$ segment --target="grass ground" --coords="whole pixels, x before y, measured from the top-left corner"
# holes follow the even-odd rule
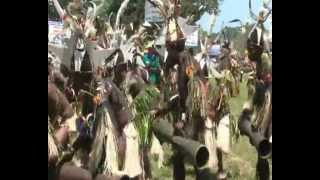
[[[225,168],[228,172],[229,176],[229,179],[236,180],[255,180],[255,168],[256,164],[257,156],[256,150],[249,143],[248,138],[244,137],[240,137],[239,141],[232,144],[232,150],[229,155],[224,157],[224,164]],[[240,96],[234,98],[230,100],[231,110],[233,115],[238,119],[241,112],[243,103],[247,100],[247,88],[245,83],[242,83],[240,89]],[[172,180],[172,164],[165,164],[163,168],[159,169],[156,164],[156,162],[152,159],[152,168],[153,180]],[[195,180],[194,174],[193,167],[187,164],[186,167],[186,173],[187,175],[186,180]],[[168,145],[164,145],[165,157],[165,161],[169,159],[172,153],[171,149]],[[272,170],[272,161],[270,164]],[[214,177],[211,178],[214,179]]]

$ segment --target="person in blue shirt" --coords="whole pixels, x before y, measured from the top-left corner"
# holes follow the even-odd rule
[[[151,47],[150,46],[145,54],[144,54],[143,58],[143,62],[145,65],[149,73],[150,77],[150,83],[158,85],[160,82],[160,57],[155,49]]]

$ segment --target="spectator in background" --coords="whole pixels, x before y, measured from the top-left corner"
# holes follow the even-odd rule
[[[150,80],[151,84],[156,84],[157,86],[160,82],[160,57],[156,50],[152,47],[148,47],[146,52],[144,54],[143,58],[143,62],[145,65],[148,71],[150,76]]]

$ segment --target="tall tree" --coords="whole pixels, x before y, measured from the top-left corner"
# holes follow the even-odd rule
[[[182,16],[185,17],[192,16],[192,22],[196,22],[205,12],[219,14],[219,8],[218,10],[219,4],[224,0],[182,0]],[[130,0],[128,6],[123,15],[121,19],[121,23],[127,25],[131,23],[136,27],[144,21],[144,14],[145,0]],[[106,16],[113,12],[112,22],[114,22],[116,17],[117,12],[120,7],[123,0],[92,0],[97,2],[100,1],[105,1],[104,6],[98,15],[102,16]],[[49,3],[48,12],[49,14],[49,18],[53,19],[57,19],[59,18],[53,5]],[[64,8],[71,0],[58,0]]]
[[[224,0],[182,0],[182,16],[186,17],[188,16],[192,16],[192,22],[194,22],[198,21],[205,12],[209,13],[210,14],[214,13],[216,15],[220,13],[219,7],[220,3]]]

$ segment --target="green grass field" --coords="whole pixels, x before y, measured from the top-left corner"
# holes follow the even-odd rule
[[[249,143],[248,138],[244,137],[240,137],[238,142],[232,144],[232,151],[229,155],[224,157],[224,166],[228,173],[229,179],[236,180],[252,180],[256,179],[255,176],[255,168],[256,164],[257,156],[256,150]],[[247,100],[247,88],[245,83],[242,83],[240,89],[240,96],[237,97],[230,100],[232,114],[238,119],[241,112],[243,103]],[[172,164],[164,162],[164,167],[160,169],[156,166],[156,161],[152,160],[152,170],[153,178],[151,179],[158,180],[172,180]],[[186,167],[187,180],[194,180],[194,171],[191,165],[187,164]],[[171,149],[170,149],[169,145],[165,144],[164,146],[165,156],[165,161],[169,159],[172,153]],[[270,164],[272,170],[272,161]],[[208,179],[215,179],[213,177]]]

